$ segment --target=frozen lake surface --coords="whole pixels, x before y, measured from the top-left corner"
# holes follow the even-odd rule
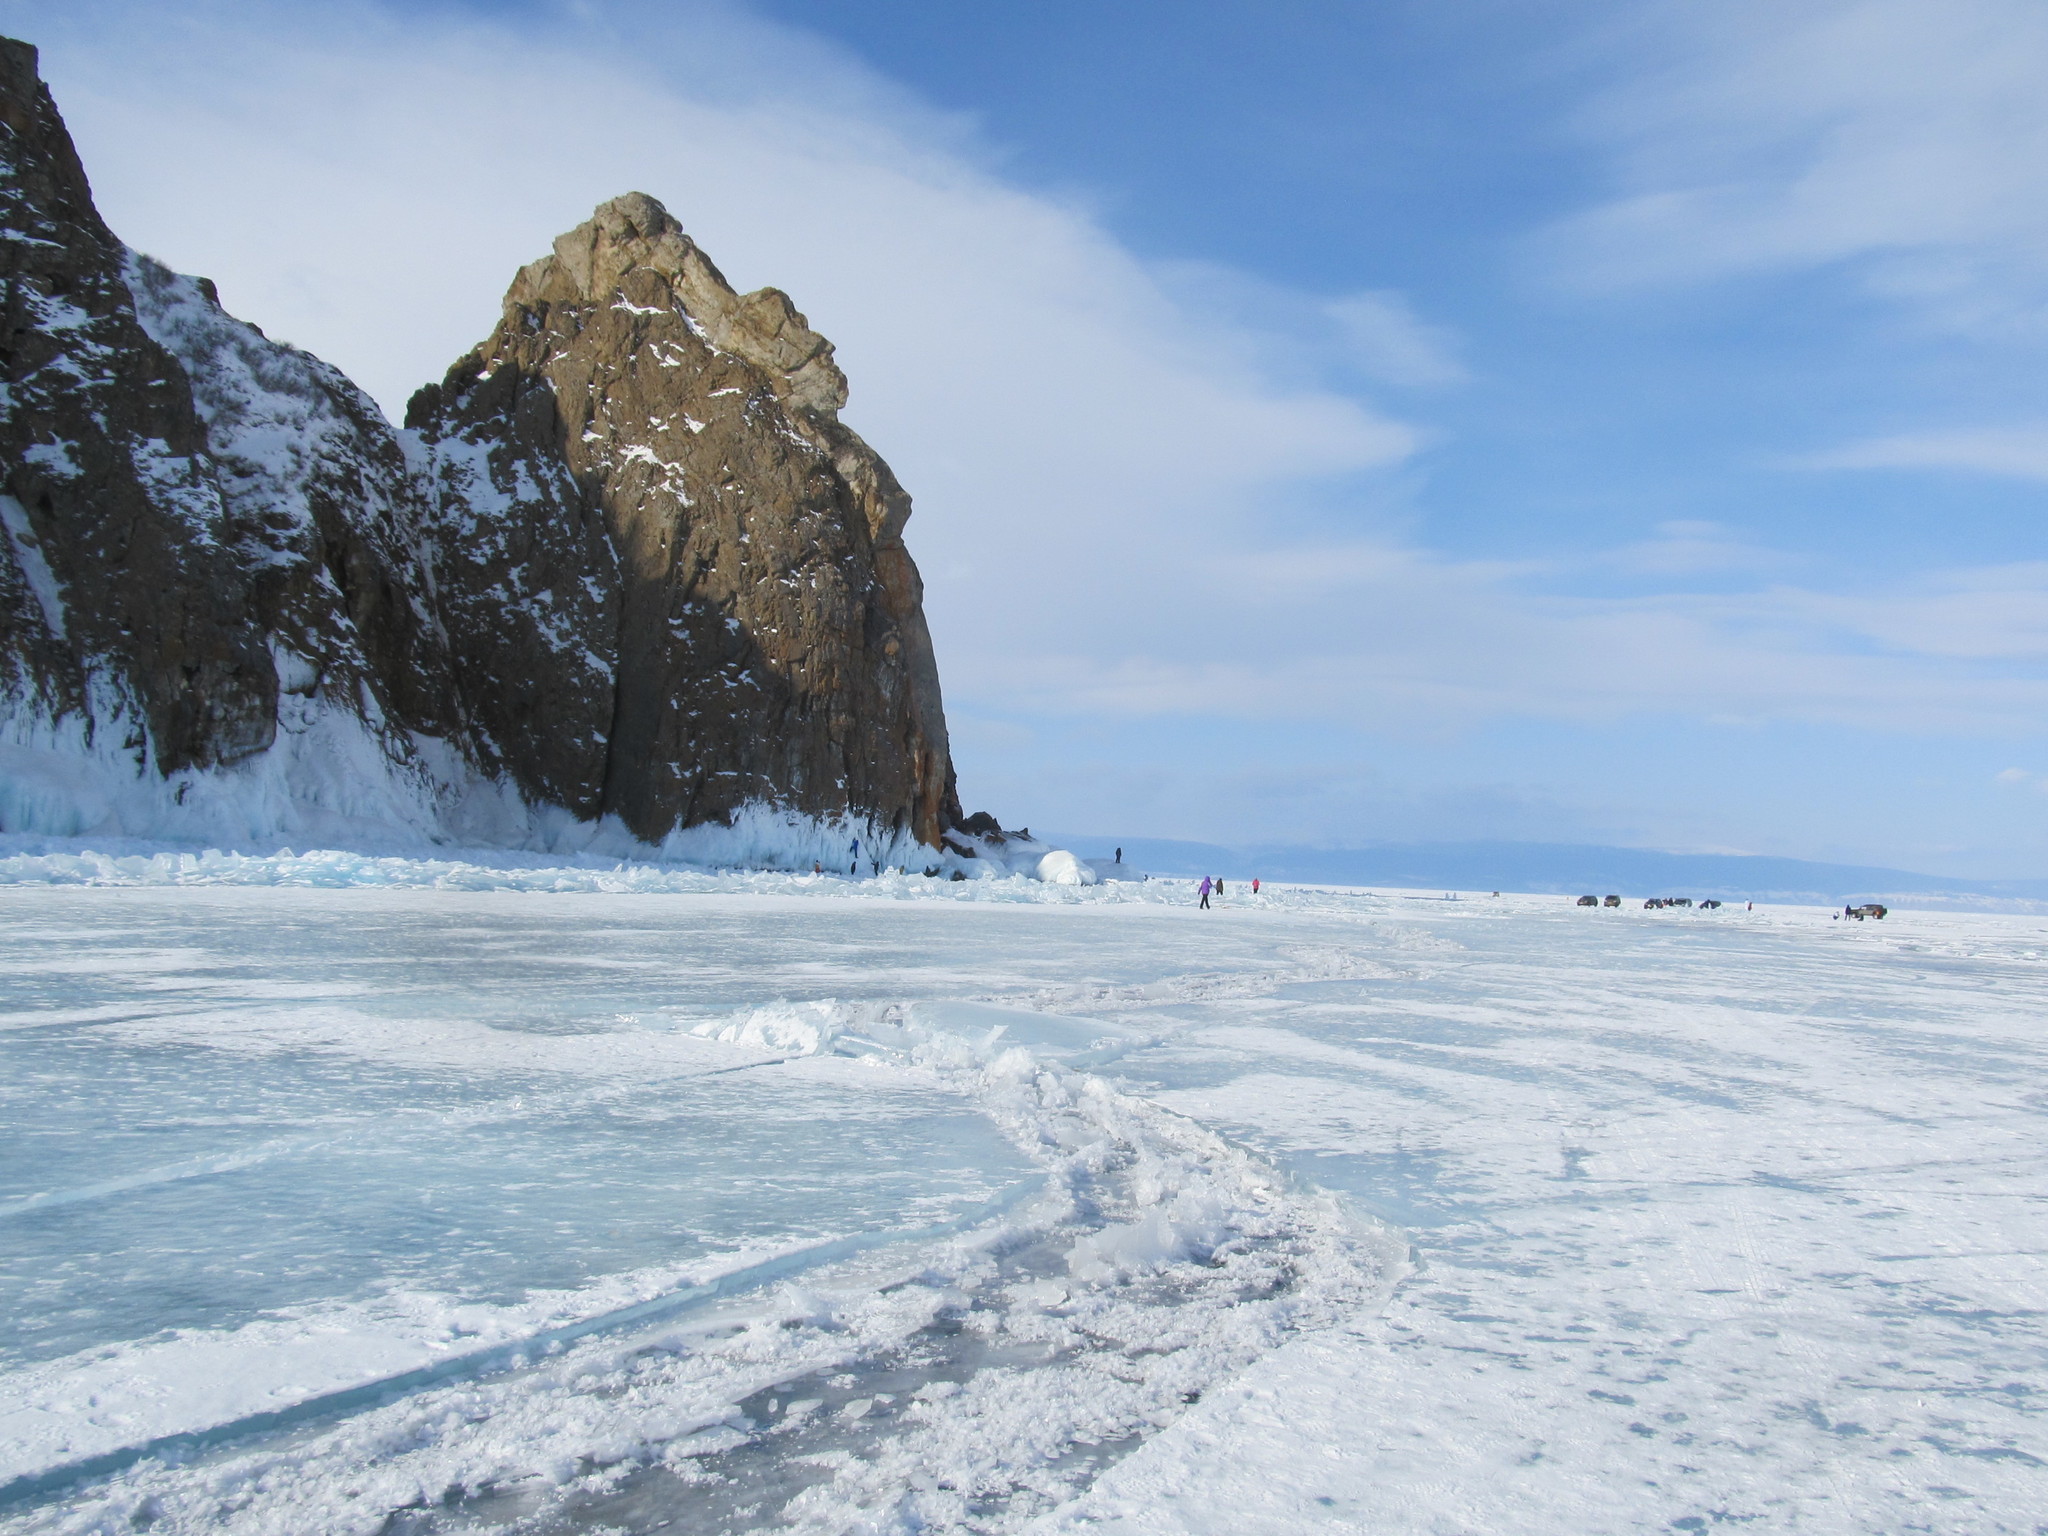
[[[2048,1531],[2048,1051],[2048,922],[1913,912],[1850,925],[1809,910],[1584,912],[1555,897],[1444,902],[1294,889],[1197,912],[1185,882],[1086,888],[461,866],[289,856],[261,861],[0,859],[0,1190],[0,1532],[970,1531],[1566,1533],[1709,1530],[2024,1532]]]

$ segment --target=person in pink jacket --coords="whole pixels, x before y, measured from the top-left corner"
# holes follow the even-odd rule
[[[1206,875],[1201,881],[1199,887],[1199,905],[1201,909],[1208,909],[1210,905],[1211,881]]]

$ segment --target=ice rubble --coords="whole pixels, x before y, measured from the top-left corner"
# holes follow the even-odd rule
[[[908,865],[893,864],[874,874],[866,830],[755,807],[728,826],[696,827],[674,834],[656,851],[636,842],[615,823],[597,828],[567,820],[553,831],[554,853],[487,848],[439,849],[434,856],[328,847],[247,852],[175,845],[152,839],[0,835],[0,883],[98,886],[249,885],[637,893],[800,889],[976,899],[1054,899],[1103,882],[1100,877],[1060,879],[1070,854],[1030,842],[982,843],[974,860],[920,848]],[[33,796],[40,779],[0,775],[0,795]],[[1133,900],[1147,878],[1124,864],[1117,888]],[[850,848],[857,837],[862,850],[857,874]],[[1169,886],[1160,886],[1148,899],[1165,899]],[[956,871],[968,884],[944,878]]]

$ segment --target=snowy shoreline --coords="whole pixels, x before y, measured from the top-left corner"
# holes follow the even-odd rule
[[[814,875],[780,864],[625,856],[613,851],[566,854],[491,847],[451,847],[424,853],[258,844],[253,851],[147,839],[59,838],[26,834],[0,834],[0,886],[41,884],[117,887],[242,885],[317,888],[505,890],[556,893],[737,894],[1070,902],[1085,888],[1093,901],[1167,903],[1189,900],[1199,877],[1160,875],[1104,859],[1080,859],[1039,842],[1019,841],[1011,860],[998,848],[980,860],[931,855],[941,873],[927,878],[920,867],[854,874],[835,864]],[[1458,902],[1476,910],[1521,911],[1573,903],[1573,896],[1553,893],[1465,891],[1266,880],[1261,887],[1270,900],[1379,899],[1417,905]],[[1887,897],[1895,913],[1943,913],[2030,918],[2048,915],[2048,904],[2022,898],[1910,895]],[[1840,908],[1809,902],[1756,901],[1755,913],[1836,915]],[[1742,909],[1731,903],[1709,918],[1705,912],[1667,911],[1654,915],[1661,921],[1731,921]],[[1075,865],[1073,872],[1041,870],[1048,855]],[[1642,898],[1625,897],[1621,915],[1639,915]],[[1243,908],[1250,882],[1237,881],[1232,903]],[[1611,921],[1617,914],[1606,910],[1592,920]]]

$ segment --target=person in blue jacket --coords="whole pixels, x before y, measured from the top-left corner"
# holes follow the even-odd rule
[[[1201,879],[1199,887],[1199,905],[1201,909],[1208,909],[1210,905],[1211,879],[1206,876]]]

